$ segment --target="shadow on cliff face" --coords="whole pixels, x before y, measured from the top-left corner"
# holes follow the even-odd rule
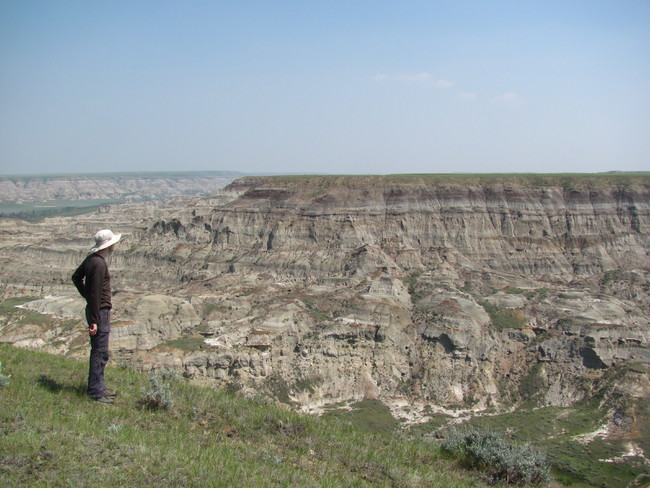
[[[454,349],[454,345],[452,341],[448,335],[446,334],[441,334],[438,340],[443,347],[446,354],[450,354],[453,353]]]
[[[582,364],[587,368],[592,369],[605,370],[608,366],[604,363],[593,349],[588,347],[580,349],[579,353],[582,359]]]

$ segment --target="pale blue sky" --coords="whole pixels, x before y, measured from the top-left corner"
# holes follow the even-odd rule
[[[0,174],[125,171],[232,170],[247,172],[361,173],[450,172],[584,172],[650,170],[650,0],[574,0],[322,1],[91,1],[0,0]]]

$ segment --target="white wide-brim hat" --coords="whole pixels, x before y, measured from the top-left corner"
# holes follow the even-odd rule
[[[105,249],[118,242],[121,238],[121,234],[114,234],[111,230],[105,229],[97,232],[94,237],[96,244],[91,249],[92,252],[97,252],[101,250]]]

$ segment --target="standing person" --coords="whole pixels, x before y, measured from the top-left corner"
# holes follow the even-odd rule
[[[105,390],[104,379],[104,369],[109,357],[110,312],[112,307],[110,276],[106,259],[112,254],[115,244],[121,239],[121,234],[114,234],[110,229],[101,230],[95,234],[95,246],[91,247],[91,252],[72,275],[72,280],[79,292],[86,300],[85,314],[88,325],[91,346],[87,394],[97,402],[112,404],[116,393]]]

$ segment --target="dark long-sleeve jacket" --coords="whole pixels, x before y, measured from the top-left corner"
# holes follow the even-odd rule
[[[79,292],[86,300],[87,306],[90,316],[90,324],[99,324],[99,312],[100,308],[112,308],[110,276],[108,266],[101,254],[93,253],[86,258],[72,275],[72,280]]]

